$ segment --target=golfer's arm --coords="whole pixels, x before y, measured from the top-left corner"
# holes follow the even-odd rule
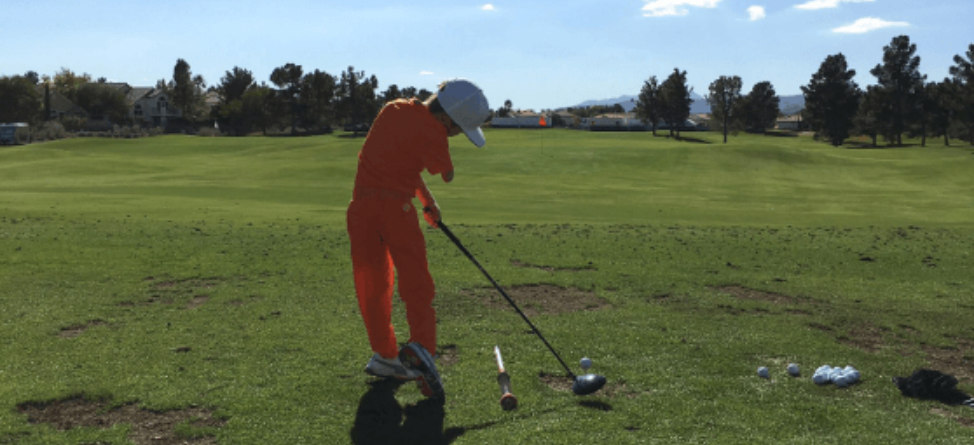
[[[424,207],[432,207],[436,202],[424,180],[420,176],[416,189],[416,196],[420,201]],[[454,170],[450,170],[440,174],[443,180],[448,183],[452,181],[454,177]]]
[[[435,205],[436,201],[428,187],[421,177],[417,186],[415,195],[419,200],[423,207],[431,207]]]

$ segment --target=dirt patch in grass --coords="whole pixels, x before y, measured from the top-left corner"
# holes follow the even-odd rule
[[[186,304],[186,309],[193,309],[198,308],[205,304],[210,299],[209,295],[196,295]]]
[[[149,275],[142,280],[148,284],[149,298],[120,302],[118,306],[125,307],[150,306],[155,304],[172,305],[178,301],[185,302],[184,309],[189,310],[199,308],[210,300],[209,293],[200,291],[214,288],[228,280],[227,278],[217,277],[177,279],[163,278],[157,278]]]
[[[158,280],[154,277],[145,277],[144,281],[151,282],[150,288],[160,290],[177,288],[184,289],[205,289],[212,288],[225,281],[227,278],[217,277],[196,278],[178,279],[160,279]]]
[[[585,265],[579,266],[563,266],[559,267],[546,265],[540,265],[526,262],[516,259],[512,259],[511,264],[516,267],[537,269],[552,273],[555,272],[561,272],[565,271],[570,272],[593,271],[598,270],[591,261]]]
[[[439,357],[439,366],[451,366],[455,364],[459,361],[459,356],[456,344],[450,344],[446,345],[441,345],[437,353]]]
[[[212,411],[202,408],[191,408],[161,412],[148,410],[139,407],[134,402],[115,407],[105,400],[90,400],[83,396],[76,396],[65,399],[43,402],[28,402],[18,405],[18,410],[28,416],[28,421],[33,424],[46,423],[61,431],[82,427],[107,429],[123,424],[130,426],[129,439],[136,444],[170,445],[181,444],[215,444],[214,429],[222,427],[227,421],[213,417]],[[177,429],[184,432],[178,434]]]
[[[638,396],[639,392],[632,389],[623,381],[613,381],[609,380],[600,390],[593,394],[593,396],[604,397],[609,398],[624,397],[631,399]],[[565,375],[561,374],[551,374],[543,372],[538,374],[539,380],[547,386],[557,391],[572,392],[573,380]],[[516,395],[516,386],[514,391]]]
[[[529,285],[515,286],[505,289],[507,293],[527,316],[533,316],[541,314],[556,314],[596,310],[606,307],[608,303],[591,291],[543,284],[533,284]],[[461,294],[475,299],[492,309],[501,310],[511,310],[509,303],[492,287],[465,290]]]
[[[946,347],[940,347],[928,345],[921,345],[929,363],[929,367],[953,375],[963,382],[968,382],[974,379],[974,372],[971,371],[974,364],[974,342],[961,338],[955,338],[956,346]]]
[[[92,327],[107,325],[107,322],[99,319],[95,319],[82,324],[73,325],[62,328],[58,334],[59,337],[64,338],[74,338],[79,336]]]
[[[736,298],[744,300],[761,301],[779,304],[796,304],[805,302],[804,300],[797,297],[771,292],[764,291],[753,289],[738,285],[727,285],[711,287],[711,289],[730,295]]]
[[[954,421],[963,426],[970,428],[974,428],[974,420],[961,416],[947,409],[938,406],[931,408],[931,413],[933,413],[945,417]]]
[[[864,322],[851,328],[846,335],[838,335],[837,340],[841,343],[864,350],[868,352],[877,352],[886,344],[884,337],[888,329],[878,327],[868,322]]]

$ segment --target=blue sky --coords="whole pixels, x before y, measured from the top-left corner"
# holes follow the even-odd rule
[[[494,109],[510,98],[516,108],[546,109],[637,93],[649,75],[665,78],[676,67],[687,71],[688,81],[698,94],[705,95],[709,83],[721,75],[741,75],[746,90],[759,81],[771,81],[780,95],[797,94],[828,54],[844,53],[862,86],[876,83],[868,71],[882,60],[882,48],[896,35],[907,34],[918,47],[922,71],[932,80],[944,78],[955,54],[963,54],[974,39],[974,2],[967,0],[563,0],[559,1],[503,0],[376,1],[372,0],[283,0],[258,2],[246,0],[174,0],[151,2],[140,0],[4,0],[3,8],[6,18],[0,32],[4,55],[0,59],[0,75],[22,74],[30,69],[51,76],[61,68],[136,85],[153,86],[158,79],[171,78],[176,59],[183,58],[213,86],[234,65],[251,70],[259,81],[267,81],[273,68],[290,62],[336,75],[351,65],[379,78],[381,91],[390,84],[432,89],[443,79],[466,76],[481,85]]]

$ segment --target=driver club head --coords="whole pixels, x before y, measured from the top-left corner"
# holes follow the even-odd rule
[[[606,384],[606,379],[604,376],[595,374],[584,374],[586,375],[576,376],[571,390],[577,395],[589,395],[601,389]]]

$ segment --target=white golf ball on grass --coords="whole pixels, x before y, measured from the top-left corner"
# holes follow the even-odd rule
[[[787,367],[787,371],[790,375],[794,377],[798,377],[800,374],[800,369],[798,365],[794,363],[790,363]]]
[[[580,365],[582,369],[587,371],[592,365],[592,361],[591,359],[587,357],[583,357],[580,361]]]

